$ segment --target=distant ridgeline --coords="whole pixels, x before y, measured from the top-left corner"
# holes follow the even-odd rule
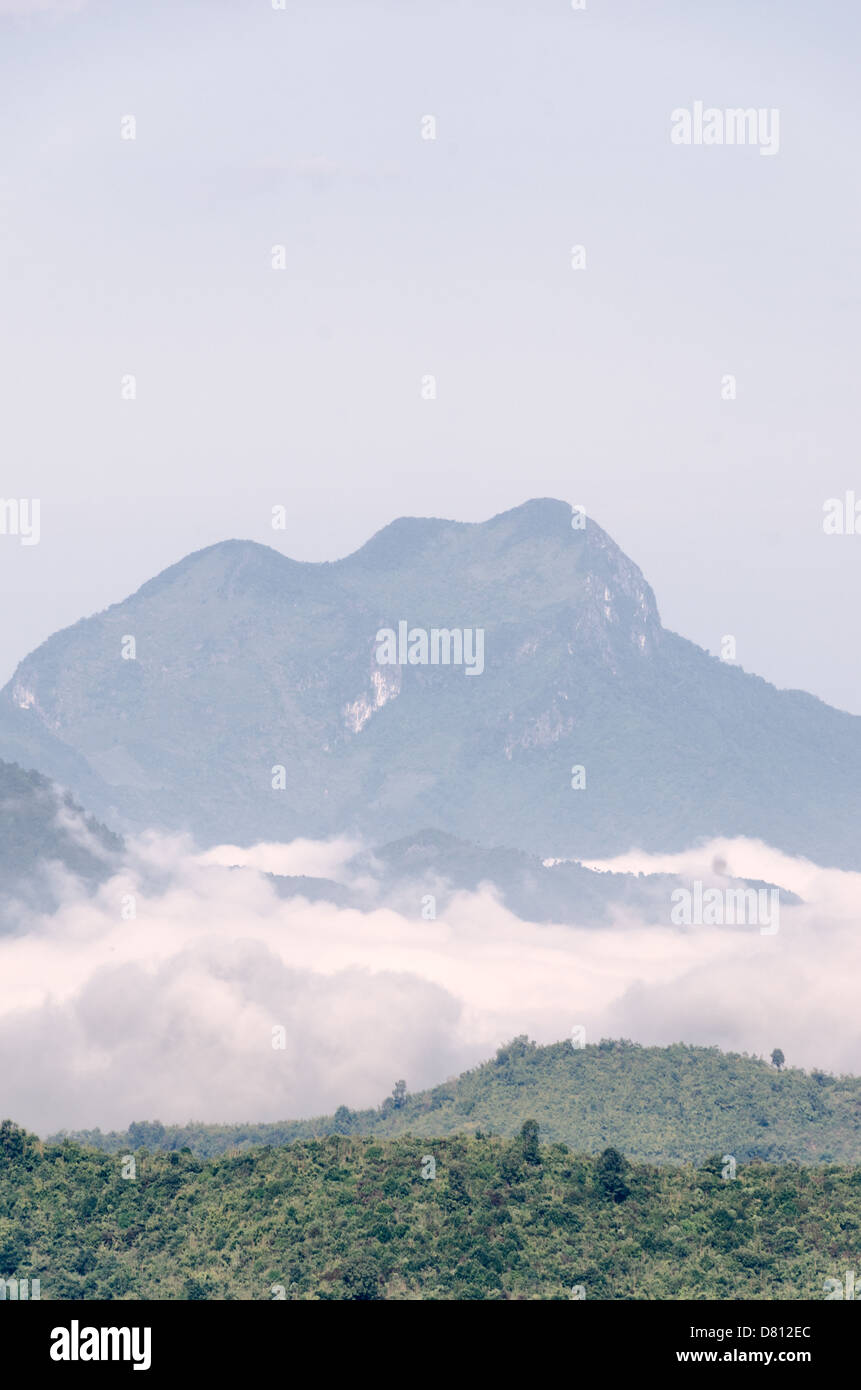
[[[39,1281],[42,1299],[315,1300],[823,1299],[841,1297],[855,1278],[861,1217],[861,1169],[738,1162],[734,1169],[718,1154],[696,1167],[631,1165],[612,1145],[590,1158],[559,1143],[544,1144],[536,1121],[528,1119],[510,1139],[480,1134],[435,1139],[412,1135],[385,1140],[338,1135],[203,1161],[187,1151],[115,1156],[68,1142],[51,1147],[6,1122],[0,1125],[0,1279]]]
[[[619,912],[639,914],[644,920],[664,923],[688,921],[676,906],[680,896],[695,908],[703,899],[704,883],[675,874],[598,871],[573,861],[549,862],[510,847],[485,848],[432,829],[427,829],[356,855],[346,865],[348,884],[327,879],[269,874],[269,880],[281,897],[299,896],[365,911],[384,904],[403,914],[430,918],[447,909],[458,893],[478,892],[491,883],[508,911],[526,921],[599,925],[611,922]],[[758,880],[734,878],[723,872],[718,898],[722,902],[733,903],[733,894],[745,893],[757,901],[779,898],[781,907],[799,905],[801,898],[789,891]],[[760,925],[757,909],[732,915],[740,923]],[[708,921],[702,914],[692,920]]]
[[[188,1150],[203,1158],[264,1145],[283,1145],[327,1135],[438,1137],[481,1132],[511,1137],[527,1119],[536,1119],[547,1142],[561,1142],[579,1153],[596,1154],[611,1144],[632,1160],[653,1163],[703,1163],[711,1154],[733,1155],[738,1163],[750,1161],[861,1164],[861,1078],[778,1068],[754,1057],[681,1044],[660,1048],[609,1040],[577,1049],[569,1041],[541,1047],[521,1036],[499,1050],[493,1060],[429,1090],[410,1095],[400,1083],[378,1109],[353,1111],[342,1105],[332,1116],[276,1123],[168,1126],[155,1122],[136,1122],[125,1132],[76,1131],[70,1138],[116,1155],[138,1149]]]

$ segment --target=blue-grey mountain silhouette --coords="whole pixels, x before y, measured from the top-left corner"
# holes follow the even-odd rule
[[[144,827],[191,831],[201,844],[355,833],[371,845],[432,828],[487,846],[507,844],[544,857],[601,857],[632,848],[676,849],[715,835],[749,835],[826,864],[861,867],[861,721],[804,693],[781,691],[662,627],[653,593],[639,570],[592,519],[577,530],[567,503],[540,498],[479,524],[408,518],[392,522],[355,553],[335,563],[299,563],[252,541],[229,540],[188,556],[122,602],[51,637],[23,661],[0,695],[0,756],[37,768],[67,785],[89,810],[120,831]],[[458,664],[378,664],[376,634],[405,620],[415,629],[483,630],[485,670],[472,680]],[[135,659],[122,659],[123,641],[134,637]]]

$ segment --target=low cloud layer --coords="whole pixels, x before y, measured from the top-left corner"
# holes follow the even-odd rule
[[[619,1035],[647,1044],[682,1041],[762,1054],[781,1046],[790,1064],[861,1072],[861,1026],[856,1005],[861,875],[818,868],[751,841],[721,841],[674,856],[633,855],[605,867],[756,877],[783,884],[804,898],[803,906],[781,907],[780,930],[769,937],[749,928],[672,927],[668,913],[653,921],[620,918],[610,927],[526,923],[502,908],[492,889],[457,896],[436,921],[422,920],[419,903],[428,885],[416,884],[414,909],[361,911],[279,897],[265,872],[330,875],[342,870],[356,847],[345,841],[217,850],[202,856],[182,840],[148,836],[132,845],[127,866],[92,898],[71,890],[57,913],[28,918],[25,933],[0,938],[0,1053],[16,1060],[0,1081],[0,1112],[42,1134],[58,1128],[124,1128],[133,1119],[229,1121],[284,1119],[379,1103],[400,1076],[414,1090],[441,1080],[491,1055],[500,1042],[523,1032],[544,1043],[568,1036],[574,1026],[585,1025],[588,1042]],[[284,1028],[285,1048],[271,1046],[274,1028]]]

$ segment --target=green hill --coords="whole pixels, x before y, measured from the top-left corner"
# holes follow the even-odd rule
[[[682,1044],[661,1048],[608,1040],[576,1050],[567,1042],[540,1047],[522,1037],[500,1049],[493,1060],[430,1090],[390,1097],[378,1109],[355,1111],[342,1107],[332,1116],[270,1124],[164,1126],[139,1122],[123,1133],[77,1132],[73,1138],[115,1153],[141,1145],[177,1150],[185,1146],[204,1157],[261,1144],[277,1145],[329,1134],[393,1137],[408,1132],[416,1136],[439,1137],[477,1132],[513,1135],[527,1118],[536,1118],[548,1142],[561,1142],[581,1153],[596,1154],[611,1144],[631,1159],[652,1163],[701,1163],[712,1154],[733,1154],[737,1160],[861,1163],[861,1079],[793,1069],[780,1070],[757,1058]]]
[[[597,1158],[574,1155],[563,1145],[538,1146],[534,1125],[511,1140],[477,1135],[433,1141],[408,1136],[382,1141],[334,1136],[202,1162],[189,1153],[137,1153],[135,1177],[123,1177],[123,1158],[73,1145],[47,1146],[5,1122],[0,1128],[0,1278],[39,1279],[42,1299],[212,1299],[625,1299],[822,1299],[824,1279],[839,1279],[857,1264],[861,1215],[861,1170],[739,1164],[734,1180],[724,1180],[717,1157],[699,1168],[629,1165],[612,1148]]]

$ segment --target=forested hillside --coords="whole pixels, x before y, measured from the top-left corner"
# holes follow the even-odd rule
[[[739,1164],[734,1179],[724,1178],[719,1156],[696,1169],[630,1165],[612,1148],[595,1158],[574,1154],[561,1144],[541,1145],[532,1122],[511,1140],[477,1135],[434,1141],[411,1137],[382,1141],[335,1136],[203,1162],[189,1153],[137,1153],[133,1177],[127,1160],[70,1143],[50,1147],[6,1122],[0,1129],[0,1278],[39,1279],[42,1299],[535,1299],[822,1299],[824,1279],[840,1279],[857,1264],[861,1215],[861,1170]]]
[[[500,1049],[492,1061],[434,1088],[411,1095],[398,1086],[379,1108],[354,1112],[343,1106],[332,1116],[270,1124],[164,1126],[157,1122],[137,1122],[124,1133],[78,1132],[72,1137],[115,1153],[142,1145],[178,1150],[186,1145],[203,1157],[257,1144],[281,1144],[328,1134],[393,1136],[407,1132],[427,1137],[477,1132],[513,1135],[527,1118],[536,1118],[549,1142],[563,1142],[580,1153],[595,1154],[611,1144],[633,1159],[654,1163],[702,1162],[713,1153],[731,1153],[741,1160],[861,1163],[861,1079],[777,1067],[757,1058],[680,1044],[662,1048],[609,1040],[574,1050],[569,1040],[541,1048],[522,1036]]]

